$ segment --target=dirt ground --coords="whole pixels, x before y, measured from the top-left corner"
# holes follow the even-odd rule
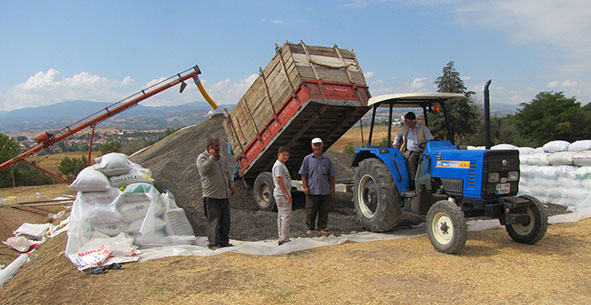
[[[434,250],[426,236],[387,241],[360,243],[348,242],[342,245],[324,247],[278,256],[245,255],[228,253],[207,257],[172,257],[125,265],[125,270],[112,270],[102,275],[88,275],[78,271],[64,255],[67,236],[63,234],[47,242],[31,255],[31,259],[12,280],[0,289],[0,304],[275,304],[456,304],[509,303],[564,304],[591,304],[591,267],[591,219],[575,223],[552,225],[543,239],[536,245],[515,244],[503,229],[469,233],[465,249],[456,255],[445,255]],[[207,135],[215,135],[223,141],[225,137],[219,116],[209,121],[181,130],[131,158],[135,162],[151,169],[159,190],[168,189],[175,194],[178,205],[184,208],[197,236],[205,236],[205,230],[199,179],[194,159],[204,149]],[[276,239],[276,213],[258,211],[250,192],[237,180],[237,192],[231,199],[232,228],[229,237],[240,240]],[[331,200],[328,229],[334,235],[361,231],[361,226],[356,223],[351,197],[340,193]],[[6,206],[0,209],[0,236],[4,241],[23,222],[47,222],[46,212],[19,211]],[[15,200],[33,200],[37,190],[43,196],[57,196],[62,192],[71,192],[64,184],[40,189],[0,189],[0,198],[13,196]],[[346,180],[353,176],[349,165],[351,155],[328,152],[337,169],[337,180]],[[295,237],[305,237],[303,198],[295,199],[292,232]],[[0,244],[1,265],[20,255]],[[546,208],[550,215],[565,212],[563,207],[551,205]]]
[[[81,272],[63,255],[67,236],[62,234],[46,243],[31,255],[31,259],[10,282],[0,288],[0,304],[260,304],[532,304],[589,304],[591,300],[591,267],[591,218],[574,223],[551,225],[545,237],[535,245],[526,245],[513,242],[504,229],[497,229],[469,233],[466,247],[458,255],[447,255],[435,251],[426,236],[395,240],[360,243],[348,242],[342,245],[324,247],[278,256],[264,256],[227,253],[208,257],[173,257],[123,265],[125,270],[110,270],[107,274],[89,275]],[[0,209],[0,221],[5,221],[10,215],[6,213],[9,208],[4,207]]]

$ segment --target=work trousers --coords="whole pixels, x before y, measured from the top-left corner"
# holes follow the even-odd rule
[[[219,199],[208,197],[204,198],[207,211],[207,226],[206,231],[208,239],[208,245],[212,246],[215,245],[223,245],[229,243],[230,221],[230,212],[229,199]]]
[[[328,209],[329,207],[330,195],[315,195],[307,194],[306,197],[306,225],[309,230],[314,230],[316,223],[316,218],[318,215],[318,222],[317,224],[318,230],[325,230],[327,225],[328,219]]]
[[[277,215],[278,238],[279,242],[288,241],[290,240],[290,220],[292,211],[292,207],[287,198],[283,196],[274,196],[278,212]]]
[[[414,181],[415,179],[417,167],[420,160],[422,154],[421,152],[411,151],[406,151],[404,155],[406,162],[409,175],[409,179],[410,181]]]

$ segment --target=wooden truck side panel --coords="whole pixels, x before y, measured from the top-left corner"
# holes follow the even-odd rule
[[[291,171],[296,171],[304,156],[311,152],[310,141],[312,137],[322,137],[326,150],[368,111],[367,102],[370,96],[362,71],[353,52],[345,49],[310,46],[299,44],[285,43],[277,52],[265,69],[261,69],[258,77],[230,113],[224,126],[242,174],[245,178],[252,180],[261,172],[270,170],[276,157],[277,147],[284,145],[290,148],[290,160],[287,165]]]

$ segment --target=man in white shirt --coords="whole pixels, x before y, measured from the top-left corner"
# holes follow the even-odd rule
[[[426,142],[434,139],[434,138],[429,129],[423,124],[419,124],[417,125],[416,116],[412,111],[405,114],[404,119],[405,125],[397,135],[392,146],[398,148],[406,159],[411,184],[415,181],[416,169]]]

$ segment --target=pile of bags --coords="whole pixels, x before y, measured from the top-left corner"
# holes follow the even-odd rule
[[[519,195],[531,195],[544,202],[563,205],[574,211],[591,208],[591,140],[582,140],[571,143],[559,140],[560,141],[551,141],[539,148],[523,147],[518,147],[508,144],[501,144],[490,148],[493,149],[518,149],[520,153],[520,172]]]
[[[77,196],[72,208],[68,233],[68,241],[65,255],[81,270],[106,264],[119,263],[137,260],[138,248],[143,247],[179,244],[191,244],[195,239],[194,232],[183,210],[176,205],[173,194],[167,191],[161,193],[154,187],[150,171],[128,160],[126,155],[118,153],[110,153],[96,159],[97,164],[86,168],[79,173],[76,180],[69,186],[78,191]]]

